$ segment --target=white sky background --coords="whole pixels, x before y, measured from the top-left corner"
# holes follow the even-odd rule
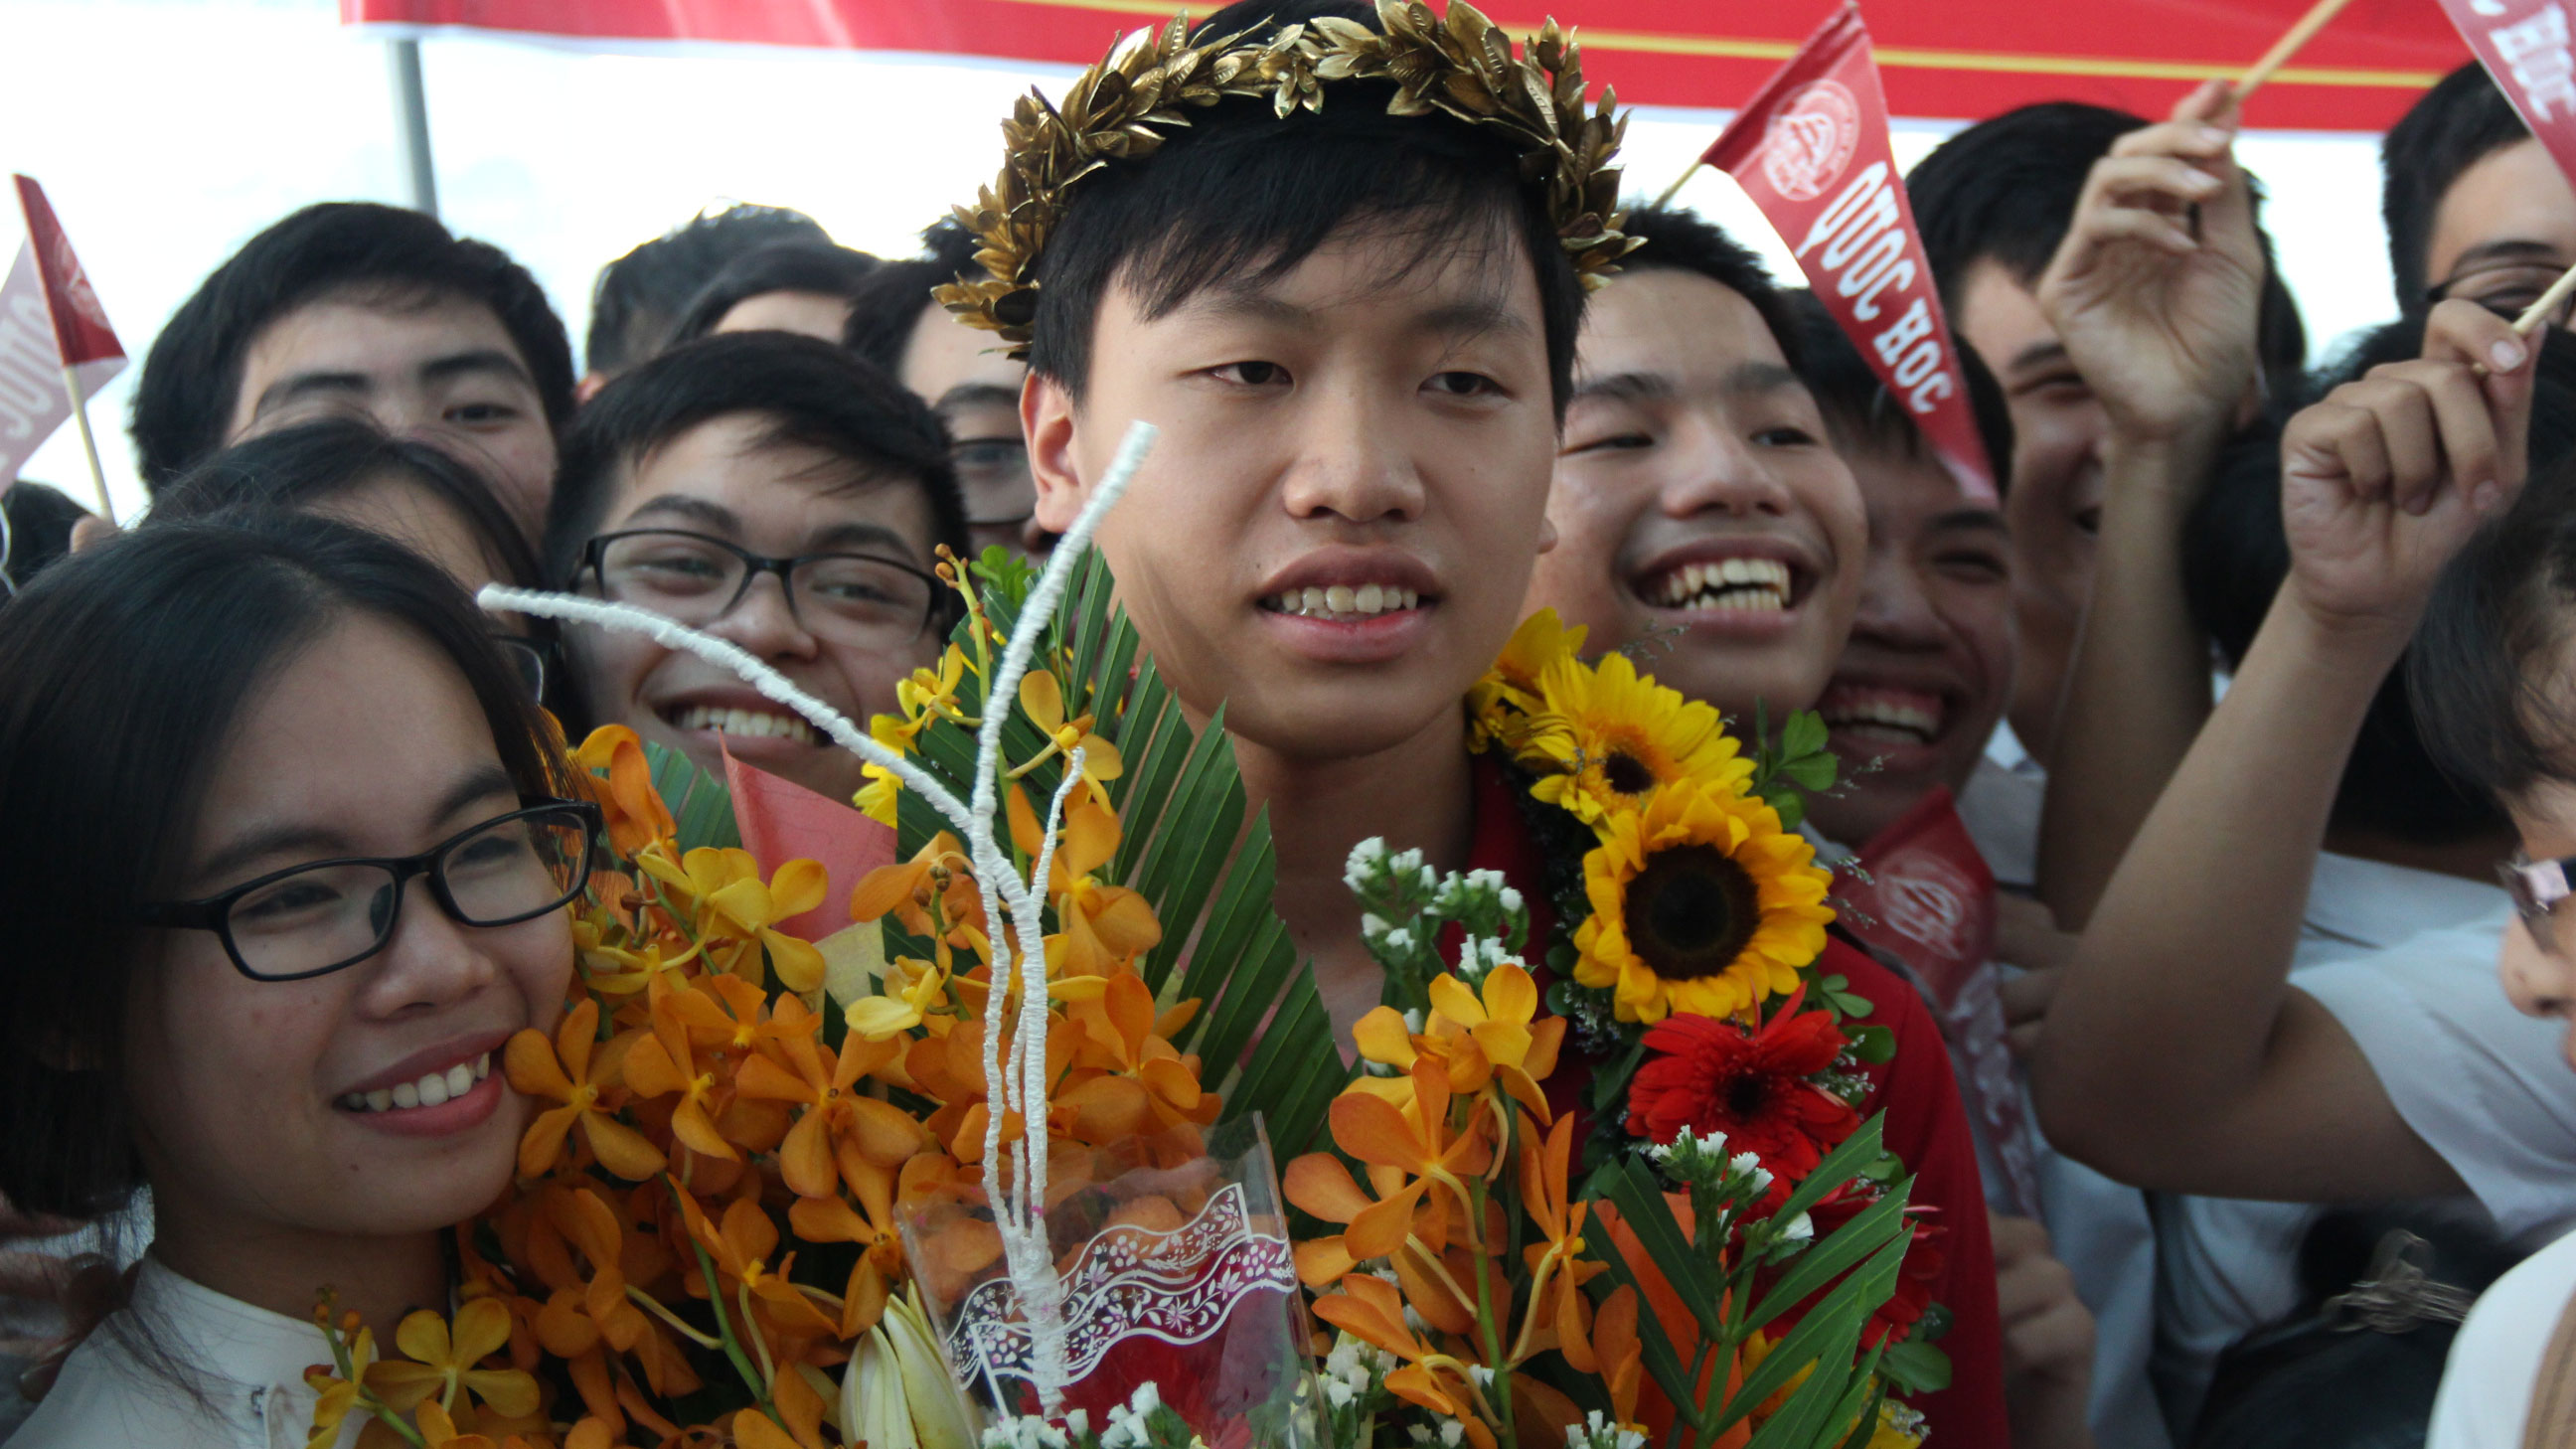
[[[442,217],[454,230],[500,244],[537,274],[580,345],[591,282],[599,265],[720,198],[793,205],[814,215],[843,243],[888,255],[911,255],[916,231],[990,178],[999,163],[998,119],[1028,85],[1060,86],[1070,68],[742,47],[664,48],[653,53],[607,53],[474,35],[434,35],[422,47]],[[143,503],[124,429],[131,384],[159,326],[210,270],[250,236],[297,206],[328,199],[407,200],[384,43],[338,26],[333,0],[0,0],[0,168],[41,180],[135,363],[91,405],[119,514]],[[2255,133],[2239,149],[2273,196],[2266,217],[2317,349],[2392,314],[2373,137]],[[1629,130],[1631,189],[1656,192],[1717,134],[1722,111],[1640,111]],[[1766,251],[1780,275],[1796,278],[1786,252],[1728,178],[1704,172],[1683,197]],[[23,472],[88,499],[76,430],[65,425]],[[1896,156],[1909,167],[1955,124],[1899,122]],[[0,249],[15,251],[15,207],[0,224]],[[1580,24],[1584,0],[1559,0],[1560,18]]]

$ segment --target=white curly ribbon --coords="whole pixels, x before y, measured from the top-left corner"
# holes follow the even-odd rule
[[[793,710],[842,747],[891,773],[954,824],[968,849],[988,921],[1004,922],[1018,990],[1016,1024],[1006,1052],[997,1012],[988,1017],[983,1054],[988,1113],[984,1143],[988,1194],[1007,1265],[1031,1334],[1033,1383],[1047,1417],[1059,1417],[1070,1376],[1062,1290],[1044,1223],[1048,1168],[1044,1140],[1048,1019],[1042,916],[1056,835],[1069,796],[1081,777],[1085,751],[1075,749],[1046,815],[1047,839],[1027,879],[1021,879],[992,827],[1000,796],[1001,737],[1046,620],[1060,603],[1101,519],[1123,494],[1157,437],[1157,429],[1141,420],[1131,425],[1103,477],[1028,597],[987,690],[972,800],[960,801],[923,770],[747,652],[730,643],[645,610],[577,595],[486,586],[476,596],[483,609],[593,624],[613,631],[637,633],[729,669],[767,697]],[[1003,1122],[1016,1111],[1025,1129],[1008,1147],[1009,1184],[996,1188],[993,1169],[1004,1161]],[[996,1002],[1011,1000],[1008,971],[992,995]]]

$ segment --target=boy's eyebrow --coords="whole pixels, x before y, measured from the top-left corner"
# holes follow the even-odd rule
[[[1678,392],[1671,378],[1662,374],[1631,371],[1578,379],[1573,400],[1578,402],[1590,399],[1632,402],[1669,400]]]
[[[878,524],[852,521],[839,524],[820,530],[809,538],[805,546],[807,553],[845,552],[855,548],[877,548],[907,559],[913,553],[910,544],[897,530]]]
[[[2443,284],[2458,279],[2463,270],[2478,263],[2505,260],[2526,260],[2558,265],[2560,256],[2559,249],[2538,240],[2512,238],[2486,242],[2465,251],[2455,260],[2449,277]]]
[[[533,387],[533,379],[520,361],[506,352],[489,348],[472,350],[431,359],[420,366],[418,372],[423,382],[435,384],[463,376],[490,374]]]
[[[1992,507],[1970,506],[1949,510],[1935,516],[1926,525],[1927,531],[1970,530],[1991,531],[1999,533],[2009,532],[2002,513]]]
[[[1763,361],[1747,361],[1727,372],[1723,385],[1727,391],[1739,394],[1768,392],[1790,387],[1805,387],[1804,379],[1792,369],[1782,364]]]
[[[692,495],[674,493],[660,495],[639,505],[628,513],[623,526],[632,526],[647,514],[674,514],[680,522],[701,524],[730,536],[739,534],[741,527],[739,515],[724,506]]]
[[[2024,348],[2009,361],[2005,370],[2008,374],[2018,374],[2035,368],[2066,362],[2069,356],[2062,342],[2052,338],[2034,343]]]
[[[310,853],[314,860],[351,853],[347,838],[330,828],[298,821],[257,827],[220,850],[193,873],[193,879],[224,879],[254,860],[286,852]],[[429,818],[438,823],[451,821],[468,807],[498,795],[517,796],[517,785],[497,762],[476,766],[457,780],[439,799]]]
[[[968,382],[952,387],[940,396],[932,406],[936,411],[965,406],[996,404],[1005,404],[1016,407],[1020,397],[1020,390],[983,382]]]
[[[1532,330],[1529,320],[1505,304],[1481,299],[1455,301],[1433,306],[1414,315],[1416,329],[1451,336],[1470,336],[1491,332],[1526,334]],[[1317,312],[1263,291],[1247,288],[1213,289],[1183,305],[1190,309],[1202,309],[1216,317],[1232,316],[1296,326],[1311,325]]]
[[[314,370],[294,373],[272,384],[262,392],[254,404],[253,417],[263,416],[274,408],[303,397],[323,393],[365,394],[373,389],[374,379],[362,371]]]

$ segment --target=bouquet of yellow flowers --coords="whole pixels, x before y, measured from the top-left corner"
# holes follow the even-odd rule
[[[1437,879],[1417,858],[1365,844],[1352,860],[1389,1003],[1358,1026],[1352,1069],[1275,913],[1268,828],[1249,808],[1219,719],[1193,731],[1121,612],[1087,537],[1140,453],[1134,442],[1042,577],[1000,554],[942,570],[965,606],[949,650],[864,732],[720,641],[601,601],[494,589],[486,603],[639,631],[729,665],[872,764],[861,804],[897,828],[896,863],[849,883],[802,859],[765,866],[743,849],[723,787],[613,726],[575,752],[605,822],[602,864],[574,911],[580,982],[559,1027],[509,1044],[509,1080],[538,1103],[506,1198],[457,1232],[459,1312],[413,1315],[383,1356],[367,1329],[317,1308],[335,1362],[316,1369],[318,1446],[359,1413],[376,1445],[945,1449],[1454,1443],[1628,1447],[1650,1429],[1687,1445],[1869,1443],[1895,1345],[1863,1328],[1894,1293],[1906,1245],[1902,1184],[1867,1121],[1800,1165],[1698,1131],[1659,1131],[1607,1156],[1578,1141],[1577,1114],[1550,1100],[1569,1039],[1621,1019],[1605,998],[1543,1005],[1525,901],[1485,873]],[[1788,1042],[1755,1010],[1671,1019],[1720,1023],[1775,1053],[1847,1055],[1804,1025],[1794,940],[1782,948]],[[1586,768],[1535,709],[1483,699],[1476,728],[1499,747]],[[1672,826],[1627,824],[1620,800],[1601,794],[1603,829],[1631,831],[1640,867],[1609,896],[1633,905]],[[855,926],[812,942],[781,927],[845,888]]]

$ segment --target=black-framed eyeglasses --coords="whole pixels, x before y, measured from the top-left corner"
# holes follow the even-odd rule
[[[441,910],[463,926],[500,927],[527,921],[560,909],[580,895],[590,875],[593,841],[602,824],[600,810],[588,802],[545,800],[474,826],[418,854],[399,858],[342,858],[311,862],[275,871],[203,900],[147,904],[137,914],[145,926],[215,931],[236,968],[255,981],[291,981],[320,976],[355,964],[381,951],[393,936],[407,883],[424,875]]]
[[[491,637],[512,665],[531,699],[542,702],[549,670],[549,661],[553,646],[552,641],[528,635],[496,634]]]
[[[2559,954],[2552,923],[2557,906],[2576,892],[2570,885],[2570,868],[2576,866],[2576,857],[2531,861],[2519,855],[2497,866],[2498,878],[2511,898],[2517,912],[2539,948],[2552,955]]]
[[[694,626],[711,624],[735,609],[760,574],[778,575],[792,615],[805,630],[837,644],[874,649],[899,649],[919,637],[939,613],[945,592],[932,576],[902,562],[865,554],[834,552],[782,558],[756,554],[724,539],[685,530],[645,529],[603,534],[585,545],[583,571],[595,577],[603,596]]]
[[[2516,320],[2561,277],[2566,267],[2555,260],[2516,258],[2489,263],[2456,274],[2427,290],[2427,305],[2436,305],[2445,300],[2472,301],[2509,320]],[[2571,305],[2563,302],[2546,320],[2559,327],[2569,323]]]
[[[951,462],[972,527],[1013,527],[1025,523],[1035,512],[1035,489],[1025,441],[1016,431],[1007,436],[961,438],[951,445]]]

